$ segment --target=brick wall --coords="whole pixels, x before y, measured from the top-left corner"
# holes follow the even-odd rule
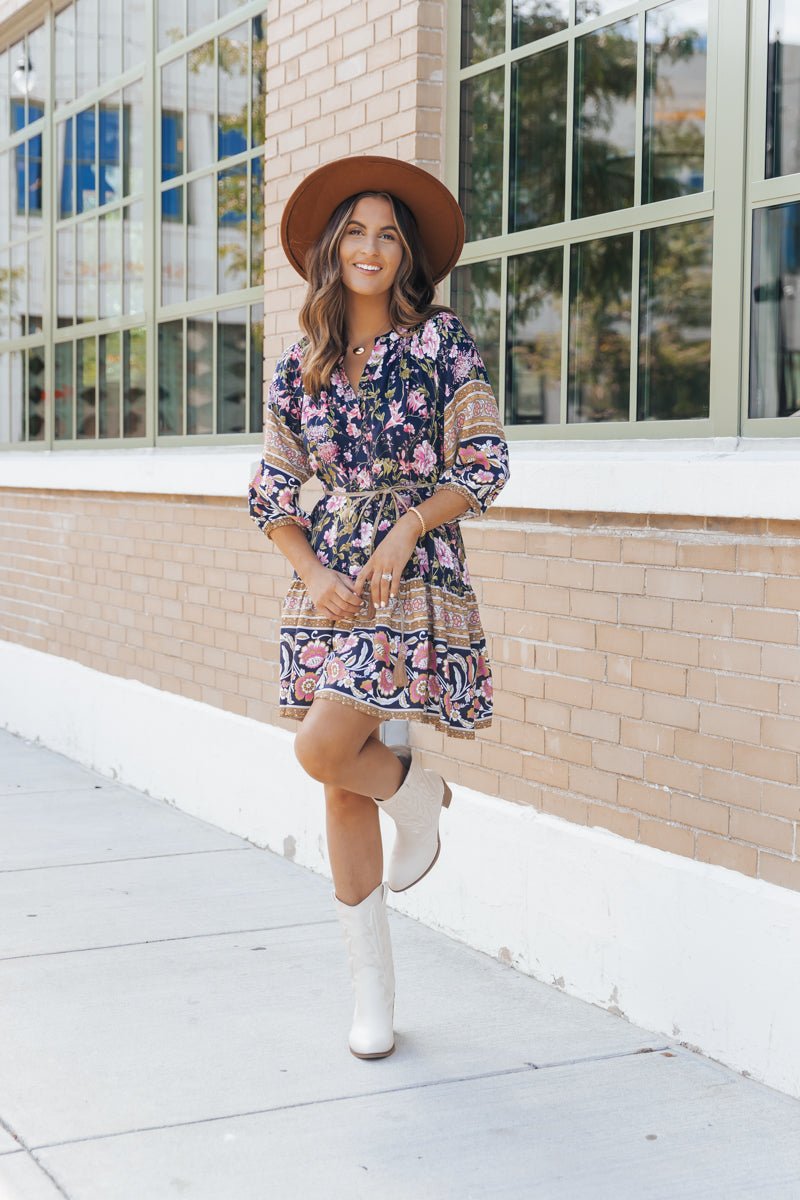
[[[495,723],[473,741],[449,739],[430,728],[412,724],[413,741],[446,776],[467,786],[580,823],[608,828],[623,837],[800,890],[800,617],[800,524],[545,512],[520,514],[502,510],[462,526],[487,633],[496,686]],[[290,576],[284,559],[248,518],[245,501],[59,493],[57,506],[36,491],[5,491],[0,542],[0,636],[262,721],[277,720],[277,645],[280,601]]]

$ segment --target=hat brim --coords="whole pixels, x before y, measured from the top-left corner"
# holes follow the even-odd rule
[[[385,191],[402,200],[413,212],[432,272],[434,282],[438,282],[448,274],[460,256],[465,237],[464,218],[456,199],[442,183],[424,169],[389,157],[364,155],[346,157],[321,166],[305,177],[286,202],[281,221],[281,241],[288,259],[301,276],[307,279],[304,256],[322,234],[333,211],[347,197],[363,191]]]

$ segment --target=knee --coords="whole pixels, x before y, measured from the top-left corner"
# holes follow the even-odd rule
[[[341,741],[325,731],[306,724],[307,718],[296,735],[294,744],[295,756],[308,775],[320,782],[330,784],[336,783],[340,776],[342,766],[347,759]]]

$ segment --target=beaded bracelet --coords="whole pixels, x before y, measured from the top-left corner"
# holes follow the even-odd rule
[[[411,505],[407,510],[407,511],[415,514],[421,525],[421,533],[417,536],[421,536],[427,533],[427,526],[424,518],[417,508]]]

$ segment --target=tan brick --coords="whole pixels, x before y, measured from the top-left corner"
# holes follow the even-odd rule
[[[598,741],[593,745],[592,760],[592,765],[598,769],[619,775],[630,776],[634,778],[642,778],[644,770],[644,756],[642,752],[622,745],[615,745]]]
[[[694,666],[698,665],[699,657],[699,638],[680,633],[657,632],[645,630],[643,637],[643,657],[651,659]]]
[[[766,580],[765,595],[765,603],[768,608],[776,608],[789,609],[796,613],[800,608],[800,579],[794,578],[770,578]]]
[[[782,715],[787,715],[800,716],[800,685],[796,684],[783,683],[779,685],[779,710]]]
[[[567,763],[562,762],[534,754],[524,756],[523,773],[525,779],[531,780],[554,787],[567,788],[569,775],[569,767]],[[543,796],[543,811],[545,806]]]
[[[548,638],[552,643],[582,647],[588,649],[594,649],[595,641],[595,625],[590,622],[573,619],[551,616],[548,622]]]
[[[523,610],[526,600],[526,590],[525,585],[506,581],[495,581],[487,579],[483,581],[483,598],[485,603],[496,607]]]
[[[625,655],[631,657],[640,657],[643,643],[641,631],[627,628],[623,625],[618,626],[614,625],[598,624],[596,628],[597,649],[615,654]]]
[[[644,777],[647,782],[663,786],[670,789],[694,795],[700,794],[701,770],[696,764],[688,763],[677,758],[670,758],[649,754],[645,756]]]
[[[684,571],[673,569],[663,569],[656,567],[648,567],[645,572],[645,583],[644,590],[649,595],[666,598],[690,600],[700,600],[702,593],[702,576],[696,572]]]
[[[559,587],[554,587],[544,584],[531,583],[525,585],[524,600],[525,607],[530,611],[559,614],[565,615],[569,613],[570,594],[567,588]]]
[[[501,671],[502,686],[503,690],[523,696],[541,697],[544,692],[544,677],[539,673],[517,668],[512,666],[504,665]]]
[[[588,808],[587,823],[590,827],[597,827],[604,828],[618,835],[635,841],[638,835],[639,819],[636,814],[622,811],[599,804],[590,804]]]
[[[651,751],[659,755],[671,755],[674,750],[675,729],[643,721],[638,721],[623,717],[620,726],[620,740],[623,745],[647,751]]]
[[[739,575],[731,573],[714,572],[702,574],[703,585],[702,592],[704,601],[729,605],[760,606],[764,601],[764,581],[761,577],[753,575]]]
[[[792,822],[749,811],[732,808],[730,812],[730,836],[735,839],[791,855],[794,839],[794,826]]]
[[[560,730],[553,730],[549,729],[544,732],[544,744],[542,751],[554,758],[569,762],[590,765],[592,758],[592,745],[590,740],[584,737],[578,737]]]
[[[721,605],[715,605],[704,602],[699,603],[677,600],[673,604],[673,628],[680,631],[693,632],[719,637],[730,635],[732,628],[732,609]]]
[[[728,639],[706,638],[699,642],[699,666],[713,668],[718,670],[742,674],[759,675],[761,670],[761,647],[747,642],[739,643]]]
[[[596,651],[577,649],[565,649],[559,648],[557,654],[557,666],[560,673],[581,678],[600,680],[604,678],[605,672],[606,656]]]
[[[695,835],[694,831],[678,826],[659,821],[650,821],[640,817],[639,828],[639,842],[667,852],[689,858],[694,858]]]
[[[671,792],[670,797],[670,820],[692,828],[722,835],[728,835],[730,811],[728,805],[708,802],[691,795],[687,795],[679,792]]]
[[[541,530],[528,532],[526,538],[524,550],[528,555],[543,555],[546,559],[556,557],[569,557],[572,553],[572,537],[569,533],[565,533]]]
[[[587,824],[588,806],[586,801],[577,797],[543,788],[541,793],[542,797],[541,806],[542,811],[573,823],[583,825]]]
[[[700,732],[708,735],[725,737],[757,744],[761,741],[761,718],[760,714],[741,709],[713,704],[703,704],[700,710]]]
[[[651,660],[633,660],[631,674],[631,683],[635,686],[650,691],[662,692],[679,696],[685,695],[687,671],[685,667],[656,662]]]
[[[617,790],[617,779],[615,775],[590,767],[585,767],[578,764],[569,764],[569,789],[579,795],[585,796],[611,803],[616,802]]]
[[[522,750],[535,752],[540,754],[545,752],[545,734],[543,729],[530,722],[517,722],[504,718],[501,722],[501,740],[503,744]]]
[[[622,562],[649,564],[658,564],[666,566],[676,566],[676,544],[671,540],[640,536],[625,537],[622,542]]]
[[[645,568],[638,565],[615,565],[597,564],[594,569],[594,588],[599,592],[607,591],[615,593],[624,593],[641,594],[644,589],[644,582]]]
[[[745,744],[735,743],[733,755],[733,769],[740,773],[776,782],[793,784],[797,782],[797,754],[780,750],[768,749]]]
[[[557,558],[546,560],[547,580],[549,584],[571,588],[586,589],[592,589],[594,568],[592,563],[584,562],[576,562]]]
[[[544,683],[544,695],[549,700],[568,704],[573,707],[590,708],[593,703],[593,685],[589,682],[573,678],[564,678],[557,676],[546,676]]]
[[[717,683],[717,700],[719,704],[767,712],[777,712],[778,704],[778,684],[765,680],[741,678],[731,675],[719,675]]]
[[[718,676],[716,672],[689,667],[687,671],[687,697],[713,703],[716,699],[716,684]]]
[[[594,707],[604,712],[615,713],[630,717],[641,717],[643,710],[643,697],[641,693],[630,688],[601,683],[595,683],[592,695],[592,702]]]
[[[792,751],[800,754],[800,720],[789,718],[782,718],[765,716],[761,718],[762,741],[765,746]]]
[[[675,735],[674,753],[676,757],[684,760],[727,769],[731,769],[733,744],[729,739],[708,736],[683,729],[677,729]]]
[[[526,700],[525,720],[529,723],[549,729],[555,729],[568,730],[570,723],[570,709],[565,705],[546,700],[531,697]]]
[[[621,558],[621,538],[617,536],[612,536],[600,534],[576,534],[572,537],[572,548],[571,552],[574,558],[593,560],[597,562],[608,562],[619,563]],[[615,587],[609,590],[617,590]]]
[[[620,742],[620,719],[617,715],[589,710],[581,708],[573,708],[570,713],[570,732],[577,734],[616,744]]]
[[[800,678],[800,649],[795,649],[791,647],[763,644],[761,650],[762,671],[764,676],[779,679],[787,679],[794,682]]]
[[[697,834],[696,845],[696,857],[698,861],[719,865],[746,875],[755,877],[757,866],[757,853],[755,849],[706,834]]]
[[[763,851],[758,852],[758,874],[760,879],[800,892],[800,859],[793,861],[775,855],[771,855]]]
[[[794,646],[798,640],[798,613],[786,613],[772,610],[736,608],[734,612],[734,635],[743,639],[767,642],[779,642]]]
[[[759,572],[771,575],[787,575],[796,577],[800,576],[800,546],[769,545],[756,542],[743,542],[738,545],[737,570],[745,572]]]
[[[629,778],[623,778],[619,780],[618,801],[620,805],[638,812],[665,819],[669,817],[670,805],[670,794],[662,788],[644,784],[639,781]]]
[[[736,545],[732,543],[724,544],[700,542],[678,543],[677,550],[677,565],[682,567],[699,568],[706,570],[734,571],[736,567]]]
[[[625,625],[641,626],[670,629],[672,625],[672,602],[668,600],[637,596],[621,596],[619,602],[619,618],[621,623]]]

